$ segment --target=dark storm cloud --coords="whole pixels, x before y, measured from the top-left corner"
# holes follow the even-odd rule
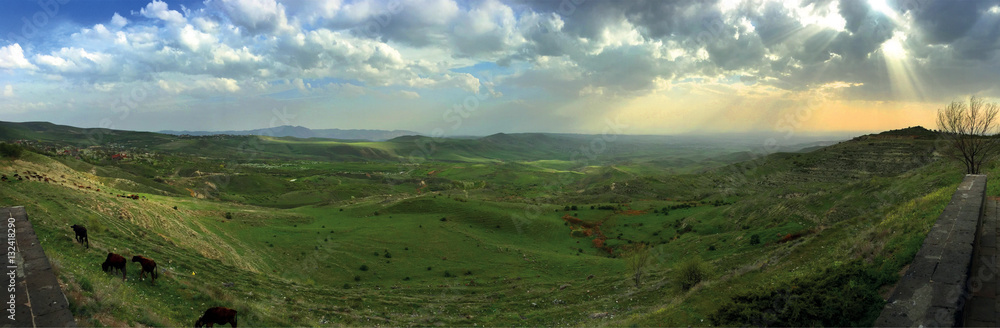
[[[924,41],[930,44],[948,44],[966,35],[979,18],[991,5],[996,5],[997,1],[981,1],[929,0],[923,5],[916,8],[913,13],[914,17],[913,23],[919,30]]]

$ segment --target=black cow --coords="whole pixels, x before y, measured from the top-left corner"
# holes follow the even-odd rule
[[[70,227],[74,230],[76,236],[76,240],[82,244],[85,244],[86,247],[89,248],[89,240],[86,228],[82,226],[78,225],[74,225]]]
[[[102,271],[107,272],[117,270],[121,272],[123,276],[123,282],[126,278],[126,274],[127,260],[123,256],[116,254],[112,253],[108,253],[107,259],[102,265]]]
[[[140,275],[140,279],[144,278],[146,272],[149,272],[151,277],[151,284],[155,284],[155,280],[158,276],[156,269],[156,264],[153,260],[146,258],[142,256],[134,256],[131,261],[140,263],[141,267]]]
[[[222,325],[228,323],[234,328],[237,327],[237,311],[223,307],[214,307],[205,311],[205,313],[195,323],[195,327],[198,328],[206,326],[212,328],[214,324],[218,324]]]

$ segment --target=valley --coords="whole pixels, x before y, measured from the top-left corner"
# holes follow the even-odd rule
[[[24,205],[82,326],[188,326],[209,306],[237,308],[243,326],[576,326],[837,325],[871,325],[903,268],[909,263],[962,177],[960,165],[940,156],[935,134],[918,127],[834,142],[810,141],[764,153],[754,152],[758,139],[741,143],[648,136],[620,136],[611,142],[593,135],[501,134],[478,138],[401,137],[380,142],[257,136],[178,136],[126,131],[85,129],[38,123],[0,123],[0,140],[20,143],[27,150],[17,158],[0,157],[0,173],[44,177],[0,183],[0,206]],[[124,255],[144,254],[161,264],[156,286],[138,279],[138,270],[130,266],[126,282],[98,268],[109,251]],[[638,286],[629,260],[643,248],[649,251]],[[70,224],[90,228],[91,249],[75,243]],[[805,301],[824,298],[827,310],[809,308]],[[997,183],[990,181],[988,195],[997,195]]]

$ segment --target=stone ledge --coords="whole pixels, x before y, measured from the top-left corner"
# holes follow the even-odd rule
[[[0,319],[0,327],[76,327],[75,319],[68,308],[68,302],[58,283],[57,279],[28,218],[24,207],[0,208],[0,216],[4,219],[14,216],[17,247],[16,311],[15,320],[11,320],[6,317],[6,311],[4,318]]]
[[[967,287],[970,267],[977,235],[976,230],[981,219],[985,203],[986,175],[966,175],[947,206],[941,214],[926,238],[921,249],[900,281],[874,325],[880,327],[921,327],[956,326],[961,324],[962,309],[970,297]]]

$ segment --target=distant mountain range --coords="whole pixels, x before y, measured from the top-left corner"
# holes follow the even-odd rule
[[[377,130],[355,129],[342,130],[340,129],[311,129],[300,126],[286,126],[288,125],[271,128],[236,131],[175,131],[169,130],[159,131],[159,133],[177,135],[190,135],[195,136],[218,135],[257,135],[279,137],[312,138],[321,138],[355,140],[360,140],[383,141],[403,136],[420,135],[418,132],[403,130]]]

